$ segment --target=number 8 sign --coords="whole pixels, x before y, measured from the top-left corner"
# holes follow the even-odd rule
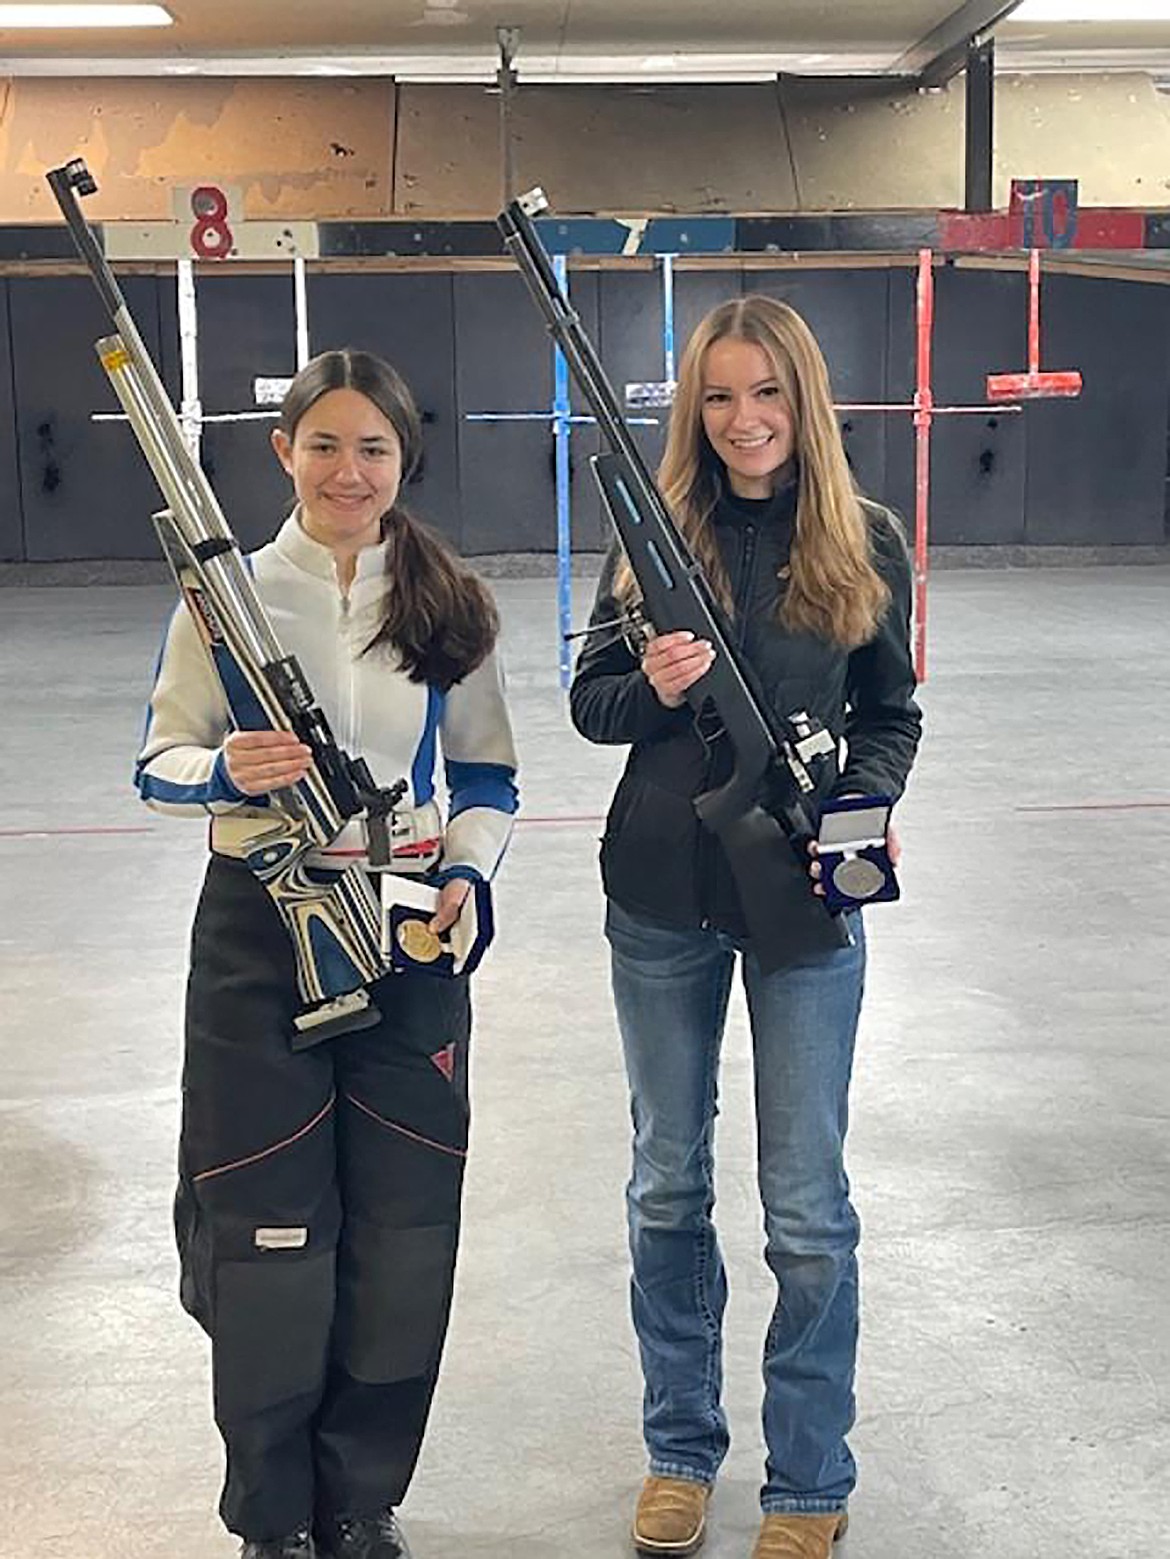
[[[193,190],[190,197],[190,209],[195,221],[190,233],[190,246],[197,257],[205,259],[227,258],[234,246],[234,236],[228,221],[229,210],[227,197],[221,188],[210,185],[200,185]]]

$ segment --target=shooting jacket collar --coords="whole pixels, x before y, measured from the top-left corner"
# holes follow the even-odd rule
[[[275,549],[291,564],[302,571],[328,580],[336,586],[337,578],[334,554],[328,547],[309,536],[300,525],[300,509],[298,505],[283,523],[274,540]],[[376,545],[364,548],[357,554],[353,586],[364,586],[369,581],[382,582],[386,566],[387,544],[384,540]]]

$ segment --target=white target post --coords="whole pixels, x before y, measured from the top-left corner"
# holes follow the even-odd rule
[[[175,192],[176,221],[120,230],[116,227],[107,228],[107,258],[129,259],[161,254],[171,257],[183,247],[190,251],[177,260],[177,295],[181,375],[179,419],[186,443],[194,459],[200,459],[203,427],[210,425],[274,419],[293,376],[258,375],[253,381],[253,409],[207,414],[201,400],[198,355],[199,334],[196,262],[267,257],[274,239],[278,246],[291,242],[295,325],[294,364],[297,372],[309,361],[310,349],[306,257],[298,241],[300,236],[287,225],[266,223],[250,224],[239,221],[239,194],[216,185],[203,184]],[[123,413],[94,413],[94,422],[126,421]],[[186,245],[180,244],[178,234],[187,223]]]

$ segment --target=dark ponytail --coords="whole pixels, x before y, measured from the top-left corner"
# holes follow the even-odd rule
[[[433,684],[444,692],[478,667],[493,649],[500,628],[495,604],[486,586],[434,531],[397,507],[383,520],[384,534],[389,542],[387,557],[388,590],[386,615],[370,647],[383,642],[396,647],[411,680]]]
[[[493,650],[499,627],[497,610],[488,589],[443,539],[396,504],[382,519],[382,534],[387,543],[386,616],[366,652],[381,643],[393,646],[411,680],[435,685],[444,692],[475,670]],[[399,374],[385,361],[367,352],[346,349],[326,352],[312,359],[294,378],[281,406],[280,426],[291,441],[301,418],[320,397],[335,389],[350,388],[366,396],[394,427],[402,448],[402,483],[406,484],[422,457],[421,421],[411,392]]]

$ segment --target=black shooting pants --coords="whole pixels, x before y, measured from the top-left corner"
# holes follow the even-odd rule
[[[227,1474],[220,1509],[228,1529],[253,1540],[281,1536],[325,1512],[368,1514],[402,1499],[412,1474],[427,1418],[448,1319],[467,1140],[467,1053],[470,1023],[468,982],[402,974],[386,977],[371,992],[384,1017],[378,1026],[293,1054],[288,1041],[297,1004],[290,942],[267,894],[244,864],[213,856],[196,914],[188,995],[179,1189],[175,1208],[184,1304],[212,1338],[215,1417],[227,1449]]]

